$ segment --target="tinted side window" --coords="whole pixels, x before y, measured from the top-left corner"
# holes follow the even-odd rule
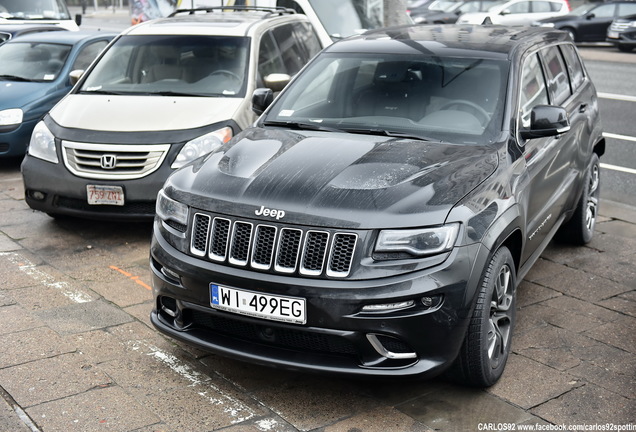
[[[554,11],[553,7],[553,3],[545,1],[534,1],[536,2],[532,2],[532,12],[535,13],[541,13]]]
[[[530,2],[528,1],[523,1],[512,4],[506,9],[511,13],[515,14],[516,13],[526,13],[530,12]]]
[[[636,14],[636,2],[631,2],[627,3],[619,3],[618,6],[618,11],[617,16],[620,16]]]
[[[546,48],[541,51],[546,67],[548,86],[553,104],[556,105],[561,105],[571,94],[569,79],[563,58],[562,57],[559,50],[556,46]]]
[[[84,46],[78,55],[73,65],[72,70],[78,70],[76,69],[86,70],[90,64],[106,46],[109,43],[106,41],[100,41]]]
[[[290,24],[277,27],[273,31],[273,35],[282,55],[282,59],[286,70],[289,75],[294,75],[299,71],[310,58],[308,53],[304,46],[296,36],[295,28]]]
[[[583,82],[584,80],[583,66],[574,46],[570,44],[560,46],[566,62],[571,84],[573,92],[575,92]]]
[[[594,14],[595,17],[613,17],[614,15],[615,9],[615,5],[613,4],[605,4],[595,8],[591,11],[590,12]]]
[[[258,66],[259,78],[263,78],[272,73],[285,73],[285,67],[282,60],[282,56],[278,49],[278,47],[270,31],[268,31],[263,36],[259,50],[259,59]]]
[[[322,49],[320,42],[312,25],[306,22],[293,23],[294,35],[305,56],[304,63],[308,62],[310,59]]]
[[[536,54],[527,58],[523,66],[521,78],[521,88],[519,114],[520,114],[522,126],[526,128],[530,126],[530,113],[533,107],[537,105],[543,105],[548,104],[548,96],[542,69]]]

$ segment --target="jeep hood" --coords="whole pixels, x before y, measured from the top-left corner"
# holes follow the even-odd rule
[[[132,95],[128,96],[116,95],[103,95],[69,94],[52,109],[50,113],[55,122],[64,127],[91,130],[121,132],[158,131],[192,129],[231,119],[242,103],[243,98],[181,97]]]
[[[245,131],[214,152],[175,172],[168,180],[165,186],[171,196],[196,208],[243,217],[256,218],[255,211],[263,208],[284,212],[284,219],[279,222],[348,228],[402,227],[443,224],[452,206],[493,173],[497,165],[496,149],[490,147],[458,145],[407,139],[328,132],[300,132],[277,129],[252,128]]]

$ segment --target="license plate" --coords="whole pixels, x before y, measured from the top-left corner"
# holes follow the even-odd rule
[[[93,185],[87,185],[87,199],[89,205],[109,205],[124,206],[124,195],[123,188],[119,186]]]
[[[305,299],[301,298],[280,296],[271,295],[210,284],[210,293],[211,305],[213,308],[244,315],[271,320],[299,324],[306,324],[306,310]]]
[[[613,32],[609,31],[607,35],[608,38],[618,39],[619,37],[618,32]]]

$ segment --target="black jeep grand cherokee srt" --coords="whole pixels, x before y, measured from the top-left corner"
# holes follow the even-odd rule
[[[172,174],[159,194],[151,252],[155,304],[150,320],[161,332],[209,351],[247,361],[291,369],[363,376],[430,376],[444,372],[467,385],[490,386],[500,378],[509,354],[514,323],[516,287],[556,233],[578,245],[591,240],[598,209],[600,158],[605,149],[595,89],[567,33],[545,29],[480,26],[415,26],[378,30],[335,43],[316,57],[272,103],[271,90],[257,90],[253,98],[254,110],[265,111],[256,124],[206,156]]]

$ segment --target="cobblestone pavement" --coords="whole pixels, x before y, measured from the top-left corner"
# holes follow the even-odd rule
[[[107,223],[72,219],[55,220],[26,207],[18,161],[0,161],[0,378],[0,431],[275,431],[429,431],[518,430],[519,426],[630,425],[636,424],[636,208],[603,200],[595,239],[586,247],[574,248],[552,243],[518,289],[518,312],[512,354],[501,382],[485,391],[458,387],[439,380],[419,382],[382,382],[352,381],[280,371],[231,361],[190,348],[159,335],[149,324],[151,298],[148,253],[151,225]]]

